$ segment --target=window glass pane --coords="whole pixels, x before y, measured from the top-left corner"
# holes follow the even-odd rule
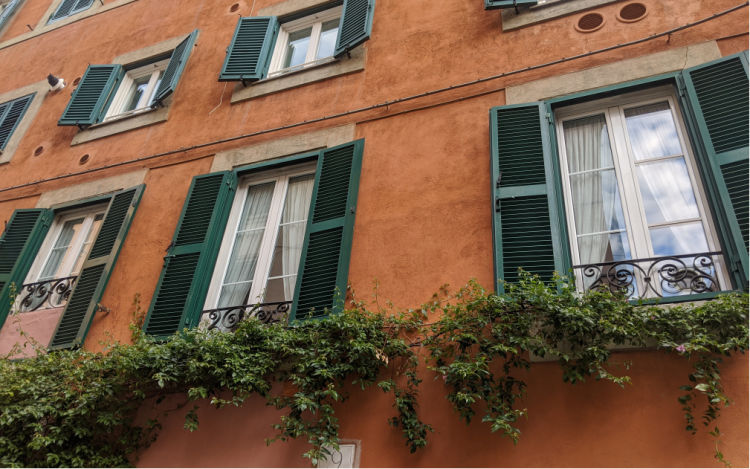
[[[606,122],[603,114],[564,122],[563,126],[570,177],[570,183],[576,232],[579,237],[579,257],[582,264],[606,262],[608,260],[620,260],[631,257],[625,221],[616,174],[613,168],[613,159]]]
[[[588,117],[567,121],[563,123],[567,158],[570,173],[613,167],[613,159],[605,116],[601,114]]]
[[[164,75],[164,71],[160,71],[159,74],[157,81],[154,86],[155,87],[151,90],[151,94],[148,101],[146,104],[147,107],[153,103],[156,92],[158,90],[161,83]]]
[[[271,203],[275,183],[271,182],[254,186],[250,186],[237,231],[219,298],[218,307],[235,306],[245,304],[254,276],[260,248]]]
[[[650,229],[651,240],[655,256],[661,256],[689,254],[709,251],[705,234],[702,223],[698,222],[655,228]]]
[[[287,49],[283,68],[293,67],[305,63],[306,56],[310,43],[312,28],[310,27],[289,34]]]
[[[636,160],[642,160],[683,154],[682,152],[679,139],[668,101],[625,110],[625,114],[629,139]]]
[[[605,262],[627,260],[632,258],[628,243],[627,233],[623,231],[615,233],[590,235],[578,236],[578,246],[581,260],[581,264],[592,264]]]
[[[75,255],[70,248],[75,237],[80,231],[85,218],[76,218],[65,222],[58,237],[42,270],[39,279],[40,281],[68,276],[68,272],[61,272],[61,266],[69,260],[71,256]]]
[[[264,302],[291,301],[293,297],[299,264],[307,223],[307,219],[314,182],[314,175],[307,175],[291,179],[286,197],[280,226],[276,239],[269,278],[264,298]]]
[[[649,163],[644,163],[637,166],[638,181],[648,224],[653,224],[698,218],[699,212],[684,158],[677,158]]]
[[[339,19],[323,22],[321,31],[320,42],[318,48],[316,59],[321,59],[333,56],[334,51],[338,34]]]
[[[96,215],[82,247],[70,275],[77,275],[79,274],[83,264],[88,256],[89,252],[102,224],[103,217],[103,213],[101,213]]]
[[[150,76],[146,76],[134,80],[126,105],[122,112],[130,111],[138,108],[138,104],[142,97],[148,87],[148,83],[150,79]]]

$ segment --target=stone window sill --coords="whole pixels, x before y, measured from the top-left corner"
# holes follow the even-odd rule
[[[232,95],[231,102],[235,103],[262,96],[324,80],[334,77],[341,76],[363,70],[365,65],[366,53],[364,46],[360,46],[351,51],[351,57],[346,57],[314,66],[264,79],[245,86],[240,83],[237,84]]]
[[[91,126],[77,133],[71,143],[72,146],[120,133],[147,126],[166,121],[168,117],[169,109],[169,103],[164,107],[158,108],[152,111],[129,115],[114,119]]]
[[[508,31],[543,22],[556,18],[565,16],[589,9],[616,2],[617,0],[568,0],[530,7],[518,7],[518,13],[512,8],[502,10],[502,31]]]

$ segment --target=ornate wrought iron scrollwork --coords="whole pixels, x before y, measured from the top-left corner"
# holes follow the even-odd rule
[[[47,280],[23,285],[19,294],[18,307],[20,312],[27,312],[42,309],[62,307],[67,303],[78,277],[76,276],[63,277],[65,278]]]
[[[719,279],[719,266],[722,252],[705,252],[692,254],[628,260],[573,266],[574,272],[582,281],[586,290],[608,291],[631,298],[671,297],[682,295],[715,292],[721,289]]]
[[[254,318],[265,324],[281,323],[287,321],[292,302],[287,301],[283,302],[274,302],[249,305],[226,307],[203,311],[202,316],[208,330],[216,329],[224,331],[233,331],[242,320]]]

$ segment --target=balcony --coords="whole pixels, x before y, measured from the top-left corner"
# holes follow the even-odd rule
[[[722,253],[717,251],[692,254],[626,260],[574,266],[573,270],[580,288],[584,291],[607,291],[625,296],[632,300],[659,298],[671,298],[679,296],[709,293],[725,290],[722,280],[726,278]]]
[[[226,307],[208,310],[203,310],[200,323],[210,330],[214,329],[229,332],[234,331],[240,322],[247,319],[254,318],[264,324],[287,323],[292,303],[291,301],[286,301],[282,302],[274,302],[237,306]]]
[[[16,310],[20,312],[29,312],[44,309],[60,308],[65,306],[77,281],[78,276],[70,276],[62,278],[46,280],[23,285],[18,293],[16,301]]]

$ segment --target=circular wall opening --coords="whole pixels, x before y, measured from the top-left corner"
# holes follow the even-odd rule
[[[42,146],[38,146],[34,151],[33,155],[35,156],[39,156],[43,153],[44,149],[44,147]]]
[[[633,22],[638,21],[644,18],[647,14],[647,9],[645,5],[638,2],[627,4],[621,8],[617,16],[618,20],[625,22]]]
[[[230,7],[229,11],[233,13],[237,11],[239,9],[239,5],[237,2]]]
[[[89,161],[90,155],[88,154],[84,154],[79,160],[79,165],[82,165]]]
[[[594,12],[586,14],[580,17],[575,27],[580,32],[584,32],[586,33],[595,31],[601,28],[604,24],[604,17],[599,13]]]
[[[81,77],[77,77],[77,79],[76,77],[72,83],[73,86],[77,86],[79,83],[81,79]]]

